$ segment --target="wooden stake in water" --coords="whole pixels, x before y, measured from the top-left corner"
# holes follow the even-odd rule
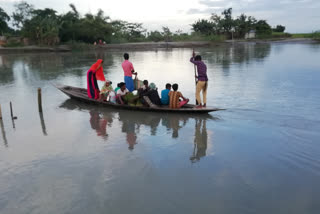
[[[41,92],[41,88],[38,88],[38,104],[39,112],[42,112],[42,103]]]
[[[10,109],[11,117],[13,120],[13,115],[12,104],[10,100]]]
[[[0,120],[2,120],[2,116],[1,105],[0,106]]]

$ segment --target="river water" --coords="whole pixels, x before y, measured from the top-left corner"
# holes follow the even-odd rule
[[[69,53],[13,54],[0,55],[0,101],[3,117],[0,136],[0,214],[107,213],[245,213],[320,213],[320,44],[249,44],[222,45],[197,49],[208,66],[209,87],[208,92],[208,105],[228,109],[206,115],[189,115],[140,112],[102,108],[70,100],[52,85],[58,83],[86,88],[86,71],[96,59],[103,58],[105,75],[115,83],[124,80],[121,66],[123,51]],[[167,82],[179,84],[179,90],[194,103],[194,70],[189,60],[192,49],[159,49],[150,51],[129,51],[130,58],[140,79],[147,79],[162,90]],[[43,114],[38,114],[37,87],[42,87]],[[11,121],[9,102],[13,104],[13,114],[19,119]]]

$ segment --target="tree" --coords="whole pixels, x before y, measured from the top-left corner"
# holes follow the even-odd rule
[[[115,20],[111,22],[111,23],[113,30],[113,37],[120,39],[124,39],[128,41],[136,41],[142,38],[145,38],[144,34],[146,31],[147,30],[143,28],[142,23],[132,23],[125,21],[119,20]]]
[[[172,33],[169,28],[170,27],[162,27],[163,32],[162,30],[162,35],[166,42],[167,42],[171,41],[172,37]]]
[[[152,40],[150,41],[158,42],[162,40],[163,40],[163,38],[162,34],[158,31],[151,31],[148,36],[148,39]]]
[[[7,23],[9,20],[10,22],[10,18],[6,12],[0,7],[0,32],[2,35],[7,32],[11,30],[10,29]]]
[[[279,25],[277,25],[275,29],[274,27],[272,30],[274,32],[284,32],[285,30],[285,26]]]
[[[270,25],[265,21],[267,20],[262,20],[258,21],[255,25],[256,33],[258,35],[270,35],[272,34],[272,30]]]
[[[71,11],[61,16],[60,19],[61,26],[59,32],[59,36],[62,42],[66,42],[70,40],[74,41],[78,39],[77,37],[79,33],[78,32],[79,27],[80,23],[80,16],[76,8],[73,4],[69,4]]]
[[[237,37],[242,38],[244,38],[245,34],[249,32],[251,29],[255,29],[255,25],[257,21],[256,20],[254,17],[249,16],[249,17],[244,14],[242,14],[235,20],[234,21],[234,26],[235,32]]]
[[[195,23],[191,25],[194,32],[196,32],[206,35],[210,35],[215,33],[214,30],[214,23],[213,23],[210,21],[203,19],[196,21]]]
[[[95,15],[88,13],[82,18],[80,20],[78,28],[78,40],[85,41],[83,42],[93,43],[101,39],[101,40],[110,41],[112,33],[112,27],[111,23],[108,23],[109,17],[104,15],[104,12],[100,9],[96,15]]]
[[[40,44],[53,45],[59,43],[59,36],[58,38],[60,25],[56,11],[48,8],[44,8],[46,9],[40,10],[40,9],[32,11],[32,17],[30,20],[26,20],[22,29],[23,33],[23,35],[34,40],[35,41]]]
[[[16,12],[14,12],[12,13],[13,25],[14,26],[19,30],[21,29],[26,21],[26,20],[30,19],[32,15],[32,11],[34,10],[33,6],[29,4],[26,2],[23,1],[19,3],[14,5],[15,9]]]
[[[221,19],[221,23],[223,30],[225,34],[230,34],[231,32],[232,27],[233,29],[234,23],[232,16],[232,8],[229,8],[227,9],[222,12],[223,18]]]

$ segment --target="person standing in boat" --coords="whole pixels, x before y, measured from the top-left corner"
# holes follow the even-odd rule
[[[96,80],[105,81],[105,76],[104,78],[102,63],[103,65],[103,60],[99,59],[98,61],[91,66],[87,73],[87,89],[88,97],[94,99],[99,99],[100,90],[99,89],[97,82],[98,81]]]
[[[198,107],[206,107],[206,101],[208,82],[207,71],[207,67],[205,63],[202,60],[201,56],[200,55],[196,55],[195,57],[195,53],[193,50],[192,58],[191,56],[190,62],[194,64],[197,68],[198,73],[199,74],[194,77],[198,80],[196,86],[196,98],[198,105]],[[201,90],[202,91],[203,99],[203,106],[202,104],[200,94]]]
[[[134,89],[134,83],[132,78],[132,74],[137,75],[137,71],[136,73],[134,70],[133,64],[129,61],[129,55],[130,54],[126,53],[124,55],[124,63],[123,61],[122,66],[124,73],[124,80],[127,88],[131,93]]]

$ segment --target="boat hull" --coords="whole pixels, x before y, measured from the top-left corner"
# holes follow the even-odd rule
[[[208,112],[223,110],[223,109],[216,108],[212,107],[198,108],[197,109],[195,105],[189,104],[181,108],[177,109],[172,109],[168,107],[154,107],[136,106],[122,105],[104,101],[100,101],[93,99],[89,98],[87,95],[87,90],[83,88],[74,87],[65,85],[60,85],[62,86],[56,86],[57,88],[68,96],[72,99],[87,103],[88,103],[96,105],[104,106],[116,109],[124,109],[138,111],[164,112],[177,113],[210,113]]]

